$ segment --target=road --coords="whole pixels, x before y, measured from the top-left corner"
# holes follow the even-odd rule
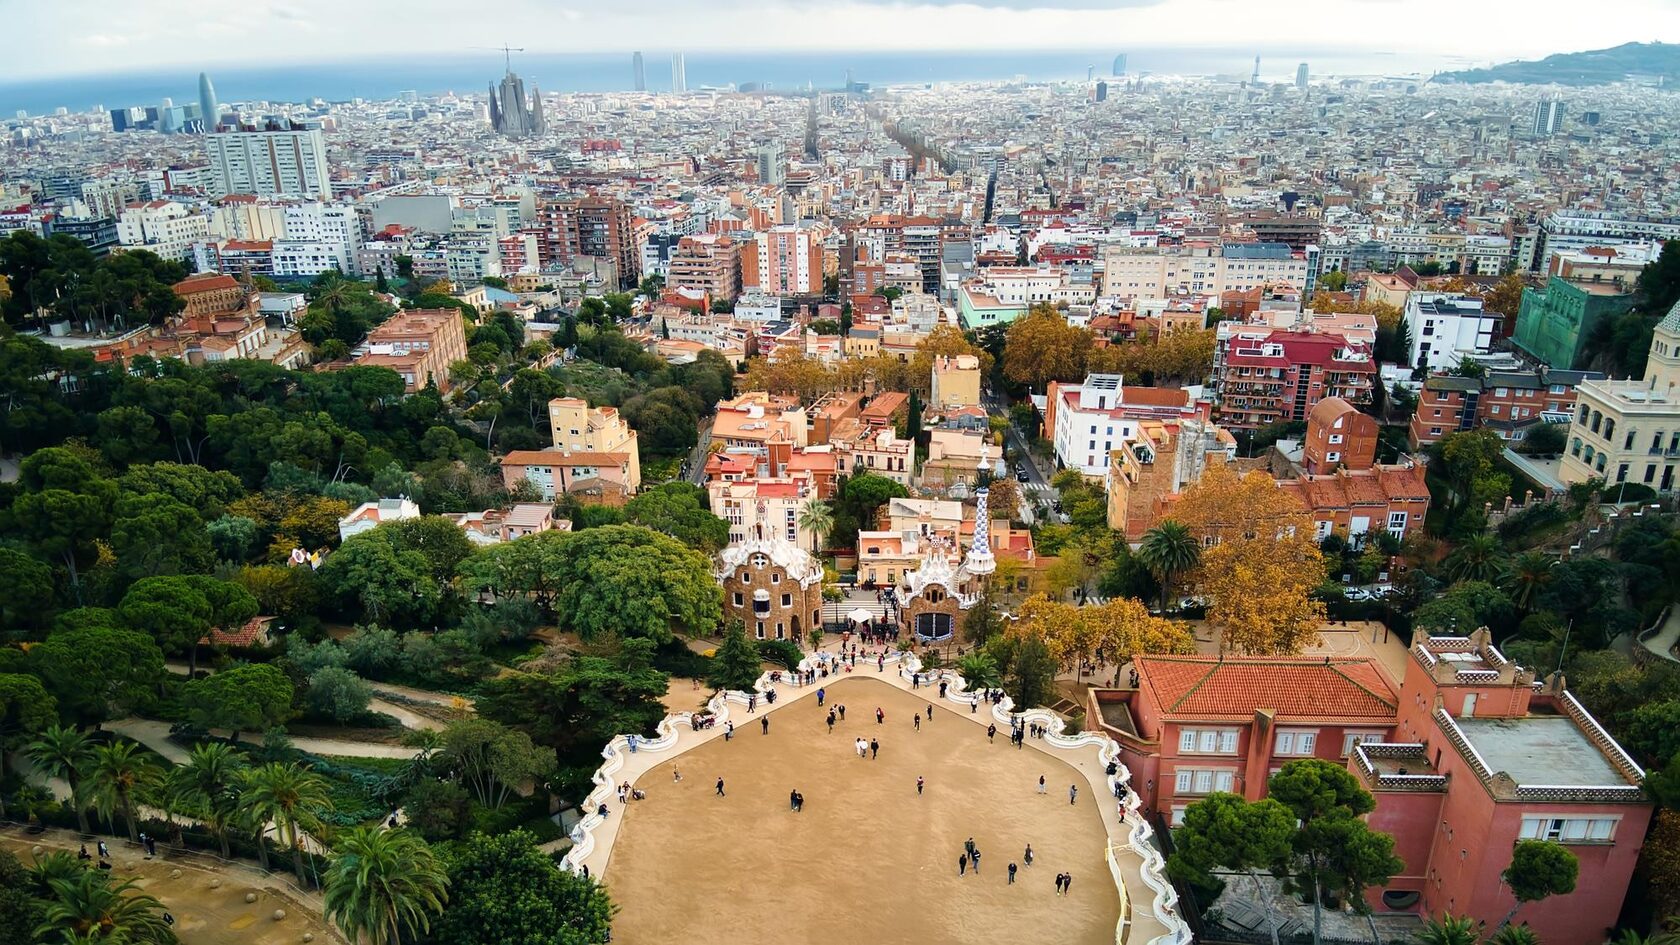
[[[688,469],[684,479],[697,486],[704,486],[704,466],[711,440],[713,418],[707,416],[698,430],[696,446],[691,450],[687,460]]]
[[[1029,478],[1028,482],[1021,484],[1024,499],[1033,504],[1041,502],[1047,506],[1058,498],[1057,490],[1051,485],[1030,449],[1030,442],[1012,421],[1006,432],[1006,442],[1013,458],[1010,463],[1010,475],[1015,476],[1015,466],[1024,466]],[[989,413],[1009,418],[1008,406],[1001,398],[994,394],[986,394],[983,401]]]

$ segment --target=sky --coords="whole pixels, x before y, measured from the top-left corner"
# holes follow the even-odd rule
[[[210,4],[200,0],[0,0],[0,30],[12,36],[0,61],[0,82],[166,68],[323,62],[465,51],[509,42],[544,53],[689,50],[962,50],[1204,48],[1320,47],[1370,53],[1399,50],[1478,64],[1657,39],[1680,42],[1680,3],[1675,0],[1615,0],[1615,16],[1549,15],[1545,8],[1563,0],[608,0],[252,0]]]

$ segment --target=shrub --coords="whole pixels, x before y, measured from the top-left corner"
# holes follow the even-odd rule
[[[304,701],[311,712],[341,723],[348,723],[366,714],[372,691],[365,681],[349,670],[340,666],[327,666],[310,675]]]
[[[427,778],[414,785],[405,796],[402,803],[409,823],[428,841],[462,839],[466,836],[472,806],[469,794],[464,788],[451,782]]]
[[[653,664],[655,668],[670,675],[694,679],[705,679],[709,671],[709,662],[706,656],[691,649],[683,640],[675,639],[660,646],[654,653]]]
[[[769,639],[756,642],[759,654],[764,661],[778,664],[789,670],[796,670],[804,655],[798,644],[790,640]]]

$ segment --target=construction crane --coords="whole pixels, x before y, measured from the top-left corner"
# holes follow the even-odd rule
[[[511,73],[511,52],[516,51],[524,52],[526,48],[520,47],[509,47],[505,45],[501,47],[490,47],[474,46],[469,48],[498,51],[503,51],[506,62],[506,71]]]

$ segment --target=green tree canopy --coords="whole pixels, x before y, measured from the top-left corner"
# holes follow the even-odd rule
[[[728,523],[710,511],[708,497],[704,490],[687,482],[679,481],[665,483],[644,491],[628,502],[623,509],[625,522],[646,527],[670,536],[701,553],[714,554],[728,544]]]
[[[510,672],[487,681],[477,705],[481,715],[528,734],[535,743],[556,749],[562,764],[597,764],[601,747],[619,733],[649,734],[666,713],[662,700],[669,680],[666,674],[636,661],[577,655],[544,672]]]
[[[1519,840],[1514,847],[1510,864],[1500,877],[1515,896],[1515,903],[1500,924],[1500,928],[1508,926],[1522,905],[1557,895],[1570,893],[1575,889],[1579,870],[1578,860],[1574,853],[1561,844],[1537,840]]]
[[[756,648],[748,641],[744,629],[738,621],[732,621],[726,632],[722,643],[713,658],[709,674],[709,683],[719,689],[742,691],[751,691],[762,672],[762,660]]]
[[[447,857],[450,897],[449,905],[435,924],[432,941],[452,945],[597,945],[609,939],[613,906],[605,890],[591,880],[558,869],[553,860],[539,850],[534,837],[521,829],[498,835],[475,834]]]
[[[230,729],[235,740],[242,731],[267,731],[280,725],[290,716],[294,694],[293,684],[279,668],[266,664],[242,664],[191,682],[184,687],[182,700],[195,724],[208,728]]]
[[[89,626],[56,633],[30,649],[28,666],[55,697],[63,718],[78,725],[94,725],[122,716],[150,702],[164,671],[163,654],[153,639],[141,632],[97,626]]]

